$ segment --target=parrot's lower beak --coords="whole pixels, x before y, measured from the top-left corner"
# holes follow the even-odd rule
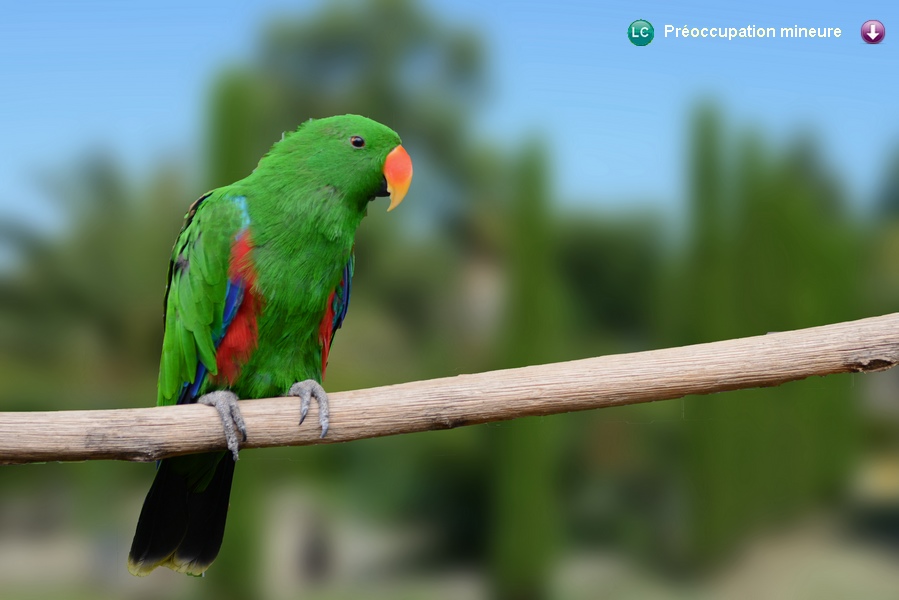
[[[411,159],[402,145],[399,145],[388,154],[384,164],[383,171],[387,186],[387,191],[391,199],[388,212],[392,210],[401,203],[407,192],[411,182],[413,173],[413,168]]]

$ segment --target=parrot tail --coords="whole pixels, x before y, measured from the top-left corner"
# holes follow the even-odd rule
[[[173,570],[195,576],[201,576],[217,556],[222,542],[235,463],[229,452],[183,456],[160,461],[154,481],[143,504],[128,560],[129,571],[135,576],[145,576],[158,566],[164,566]]]

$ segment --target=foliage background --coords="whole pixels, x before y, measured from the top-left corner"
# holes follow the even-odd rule
[[[281,133],[308,118],[346,112],[364,113],[397,129],[415,161],[416,178],[404,207],[388,216],[376,202],[359,233],[352,309],[332,353],[326,388],[333,391],[492,369],[715,340],[816,325],[894,311],[899,293],[899,150],[896,119],[847,133],[862,107],[879,116],[889,101],[836,86],[847,73],[896,58],[891,46],[859,59],[859,42],[789,51],[799,74],[833,69],[835,99],[852,109],[821,121],[820,107],[835,100],[812,91],[793,99],[811,118],[782,126],[783,114],[749,126],[731,114],[743,101],[715,98],[715,85],[690,84],[688,102],[610,84],[646,80],[640,70],[597,57],[587,74],[571,64],[553,64],[559,80],[534,86],[548,113],[579,114],[590,104],[597,121],[569,123],[546,115],[529,120],[495,89],[528,71],[494,66],[490,56],[511,52],[490,14],[472,24],[452,17],[448,8],[404,0],[375,0],[257,11],[254,47],[232,61],[211,66],[189,148],[139,158],[136,170],[116,151],[91,146],[94,136],[46,141],[48,162],[31,163],[32,187],[22,198],[5,197],[0,209],[0,409],[13,410],[126,407],[152,404],[161,338],[161,301],[168,255],[186,206],[204,190],[242,178]],[[4,597],[177,598],[550,598],[732,596],[810,597],[820,591],[891,598],[899,588],[894,565],[899,518],[899,463],[894,374],[813,379],[787,386],[323,447],[244,451],[236,477],[225,544],[216,564],[202,581],[162,571],[140,581],[128,575],[123,562],[153,466],[114,463],[30,465],[0,469],[0,581]],[[662,72],[675,54],[700,62],[698,47],[659,39],[646,49],[631,48],[623,34],[630,17],[611,9],[602,13],[600,49],[616,30],[615,50]],[[655,120],[675,109],[681,114],[654,138],[625,107],[628,95]],[[54,117],[77,122],[83,101],[55,88]],[[610,81],[602,96],[572,99],[571,90],[583,76]],[[134,69],[163,87],[169,81],[150,51]],[[211,39],[173,18],[161,37]],[[743,45],[727,51],[768,61],[778,47]],[[726,71],[730,93],[758,94],[757,86]],[[46,85],[47,65],[29,66],[35,92]],[[860,147],[877,155],[862,168],[845,150]],[[545,23],[550,41],[582,33]],[[84,55],[82,64],[101,70],[105,56]],[[11,129],[26,127],[12,109],[4,117]],[[137,125],[160,117],[135,113],[127,117]],[[98,20],[105,14],[99,5],[83,9]],[[130,42],[119,32],[107,50]]]

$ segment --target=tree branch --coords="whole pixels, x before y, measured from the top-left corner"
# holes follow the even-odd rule
[[[788,332],[697,345],[467,375],[331,394],[331,428],[326,438],[320,441],[314,405],[305,424],[298,427],[299,398],[276,398],[241,401],[241,408],[250,434],[244,448],[343,442],[359,439],[448,428],[516,418],[647,402],[754,387],[774,386],[812,376],[889,369],[899,362],[899,312],[889,315]],[[203,405],[108,410],[0,413],[0,464],[107,459],[150,461],[182,454],[225,449],[225,442],[217,411]]]

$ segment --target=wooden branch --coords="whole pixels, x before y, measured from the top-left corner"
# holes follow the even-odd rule
[[[298,427],[299,399],[274,398],[240,402],[250,436],[243,448],[344,442],[359,439],[448,428],[516,418],[647,402],[754,387],[774,386],[812,376],[888,369],[899,363],[899,312],[889,315],[788,332],[697,345],[453,377],[331,394],[331,428],[326,438],[320,441],[315,403],[305,424]],[[225,443],[217,411],[204,405],[109,410],[0,413],[0,464],[103,459],[150,461],[182,454],[224,449]]]

